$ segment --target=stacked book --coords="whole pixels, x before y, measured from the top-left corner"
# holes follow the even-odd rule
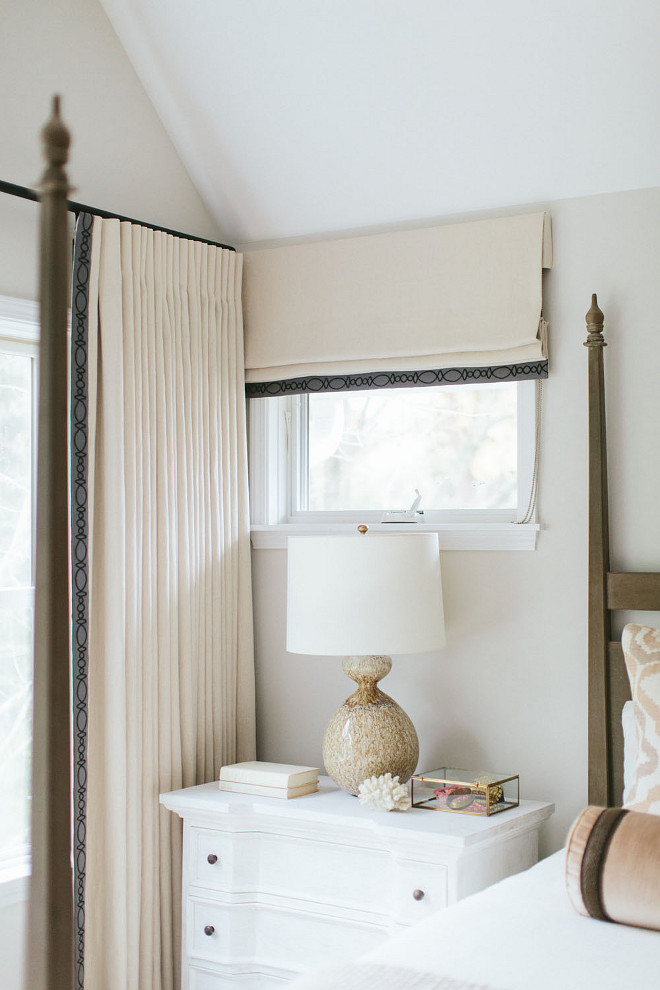
[[[303,766],[251,761],[221,767],[219,785],[221,790],[226,791],[287,799],[297,797],[317,791],[319,768]]]

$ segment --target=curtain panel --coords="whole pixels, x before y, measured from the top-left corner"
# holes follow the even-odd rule
[[[77,987],[89,990],[172,990],[180,984],[181,822],[159,806],[158,793],[216,779],[222,763],[255,758],[254,688],[241,297],[241,255],[129,223],[80,215],[77,228],[73,288],[71,372],[71,439],[75,814],[74,853],[77,936]]]
[[[313,391],[374,388],[547,377],[547,329],[542,317],[542,270],[552,265],[550,216],[545,213],[532,214],[256,250],[245,254],[244,298],[247,395],[254,396]]]

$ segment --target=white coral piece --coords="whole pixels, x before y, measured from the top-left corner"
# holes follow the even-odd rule
[[[384,775],[368,777],[359,787],[358,796],[361,804],[370,806],[379,811],[388,811],[395,810],[404,811],[410,809],[411,803],[407,787],[399,782],[399,777],[388,772]]]

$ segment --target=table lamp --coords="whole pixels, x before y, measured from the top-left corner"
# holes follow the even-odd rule
[[[394,534],[368,533],[365,525],[355,535],[290,537],[288,543],[287,644],[288,652],[315,655],[343,655],[343,671],[359,685],[330,720],[323,739],[323,758],[327,774],[342,788],[356,795],[360,784],[369,777],[389,772],[405,783],[416,769],[419,752],[418,738],[410,718],[396,702],[377,687],[377,683],[391,671],[391,654],[410,654],[432,651],[444,646],[445,638],[438,542],[437,534]]]

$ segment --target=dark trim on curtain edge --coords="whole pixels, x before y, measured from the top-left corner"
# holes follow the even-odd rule
[[[67,201],[67,210],[75,214],[77,219],[82,213],[107,219],[115,219],[139,225],[152,230],[158,231],[188,240],[199,242],[230,251],[235,252],[235,247],[190,234],[174,230],[86,205],[71,201]],[[39,195],[33,189],[8,182],[0,179],[0,192],[39,203]]]
[[[77,221],[72,278],[72,303],[70,373],[70,460],[71,550],[72,673],[73,795],[74,940],[74,973],[76,990],[84,989],[87,773],[88,688],[88,618],[89,612],[88,527],[88,297],[91,257],[93,215],[82,213]]]
[[[245,390],[248,398],[296,394],[386,389],[393,388],[433,386],[544,379],[548,378],[548,360],[527,363],[471,368],[451,368],[421,371],[364,373],[349,375],[327,375],[303,377],[258,383],[246,383]]]

